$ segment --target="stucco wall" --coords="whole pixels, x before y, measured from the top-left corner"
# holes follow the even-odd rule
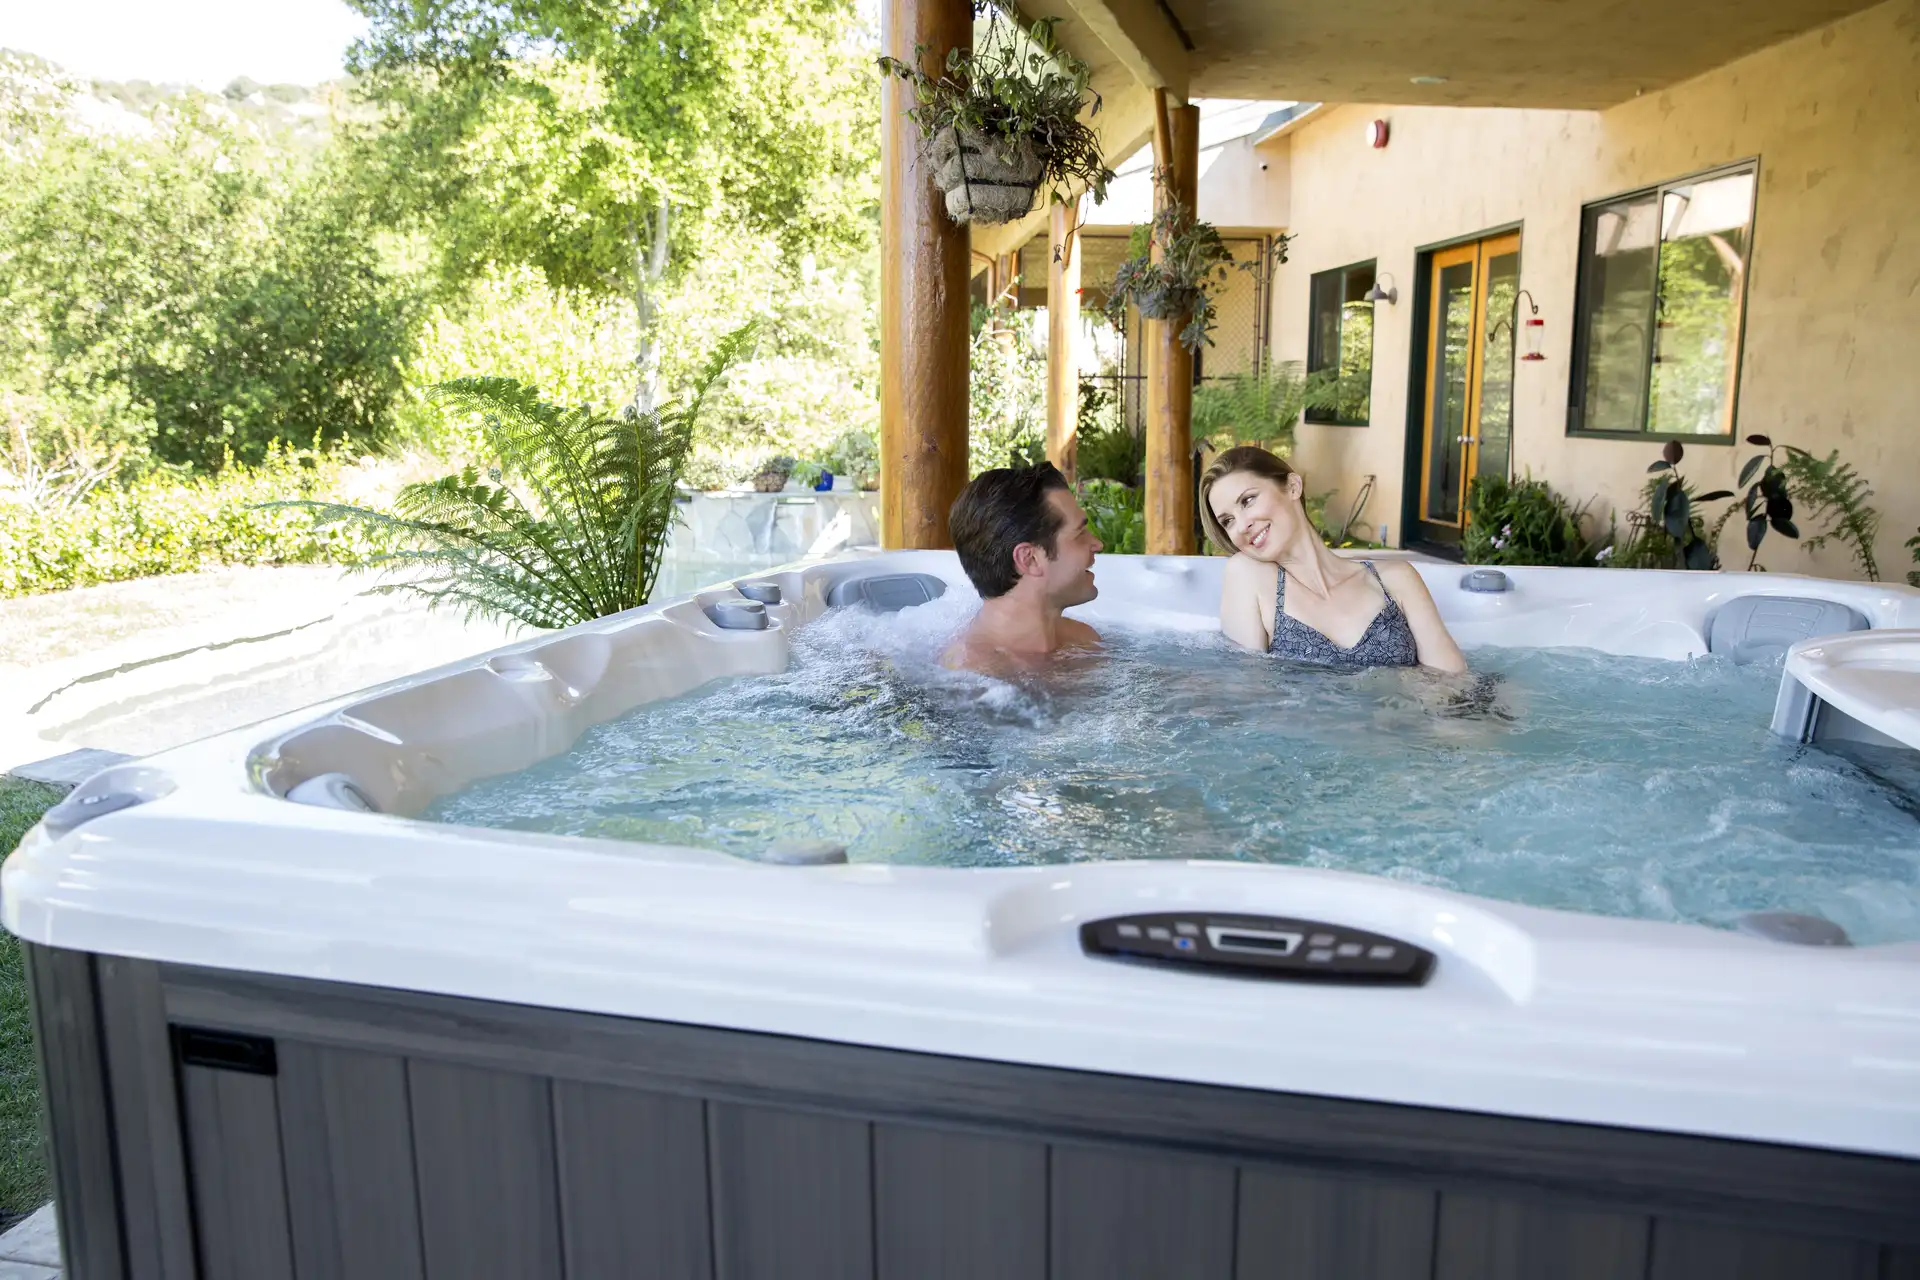
[[[1518,223],[1523,235],[1521,284],[1540,302],[1547,361],[1516,366],[1513,469],[1544,478],[1575,501],[1596,497],[1595,510],[1633,507],[1658,443],[1569,438],[1565,434],[1580,207],[1588,201],[1754,156],[1760,170],[1736,427],[1821,453],[1835,447],[1868,478],[1885,519],[1877,548],[1883,577],[1900,582],[1911,562],[1903,544],[1920,523],[1920,2],[1895,0],[1690,81],[1602,112],[1347,106],[1327,110],[1266,148],[1290,152],[1292,256],[1275,281],[1275,355],[1284,360],[1305,358],[1309,276],[1314,271],[1371,257],[1399,283],[1400,303],[1376,308],[1372,426],[1362,429],[1305,425],[1296,454],[1314,489],[1338,488],[1341,511],[1367,473],[1378,478],[1365,518],[1400,542],[1416,247]],[[1691,444],[1682,470],[1702,488],[1731,486],[1749,445]],[[1762,560],[1769,569],[1851,576],[1847,553],[1833,546],[1812,555],[1771,538]],[[1377,116],[1392,121],[1391,145],[1381,151],[1366,146],[1364,123]],[[1737,530],[1722,548],[1735,561]]]

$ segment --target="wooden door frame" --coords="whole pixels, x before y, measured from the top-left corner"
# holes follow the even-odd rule
[[[1416,246],[1412,294],[1413,310],[1409,349],[1401,511],[1401,547],[1422,549],[1457,561],[1461,556],[1459,544],[1433,541],[1419,531],[1431,522],[1423,518],[1426,476],[1425,455],[1429,408],[1428,361],[1432,336],[1432,314],[1436,301],[1432,284],[1434,260],[1443,253],[1469,246],[1480,246],[1511,237],[1524,265],[1524,223],[1517,220],[1472,233]],[[1484,286],[1483,251],[1476,247],[1475,320],[1477,325]],[[1477,399],[1478,386],[1470,387],[1470,399]],[[1473,354],[1473,364],[1478,365],[1477,345]],[[1464,529],[1465,515],[1463,504],[1460,529]],[[1477,446],[1468,446],[1476,451],[1470,461],[1477,462]],[[1469,405],[1470,421],[1477,417]],[[1510,431],[1509,472],[1512,464]]]

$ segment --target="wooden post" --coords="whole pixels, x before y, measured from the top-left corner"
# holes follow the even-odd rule
[[[1193,473],[1191,431],[1193,357],[1177,339],[1188,318],[1181,315],[1165,321],[1146,321],[1147,420],[1145,494],[1146,549],[1149,554],[1194,555],[1195,477]],[[1154,135],[1156,211],[1175,201],[1193,212],[1197,202],[1198,107],[1169,108],[1164,90],[1156,88]],[[1162,254],[1157,243],[1153,251],[1156,262]]]
[[[1046,456],[1067,475],[1070,484],[1076,481],[1078,382],[1076,341],[1080,325],[1080,262],[1077,251],[1077,204],[1055,204],[1050,211],[1049,257],[1047,301],[1049,325]]]
[[[882,91],[881,292],[881,493],[883,546],[892,549],[951,547],[947,521],[950,505],[966,482],[968,453],[969,239],[966,229],[950,221],[931,179],[917,128],[905,113],[915,104],[910,86],[894,77],[885,78]],[[926,46],[923,66],[933,73],[944,64],[948,49],[971,46],[972,24],[969,0],[884,0],[882,49],[898,59],[913,60],[916,46]]]

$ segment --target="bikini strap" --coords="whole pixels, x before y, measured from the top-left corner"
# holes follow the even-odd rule
[[[1283,604],[1287,576],[1284,567],[1276,564],[1277,575],[1276,586],[1276,608]]]

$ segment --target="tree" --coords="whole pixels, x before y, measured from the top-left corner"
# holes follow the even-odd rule
[[[123,443],[150,449],[164,460],[216,469],[228,454],[257,463],[275,440],[296,444],[377,437],[385,429],[410,345],[411,289],[382,263],[365,209],[332,171],[273,157],[192,99],[152,112],[150,137],[96,137],[44,120],[32,143],[0,161],[0,389],[43,436],[77,420],[107,448]]]
[[[786,254],[866,243],[875,194],[877,89],[854,33],[852,0],[651,0],[456,0],[428,5],[412,0],[350,0],[372,23],[350,58],[367,94],[387,109],[383,129],[364,138],[396,217],[431,229],[445,280],[457,284],[489,266],[534,265],[556,287],[631,300],[638,320],[634,406],[650,408],[659,376],[654,324],[661,297],[691,260],[720,251],[739,233],[773,236]]]

